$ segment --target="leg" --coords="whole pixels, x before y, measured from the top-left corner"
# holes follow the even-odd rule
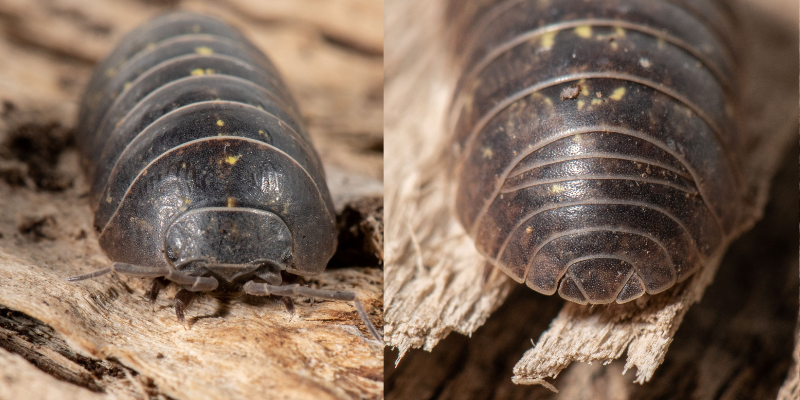
[[[257,283],[249,280],[244,286],[244,291],[249,294],[259,296],[277,295],[282,296],[291,296],[300,295],[308,297],[342,301],[354,301],[358,313],[368,330],[376,340],[382,341],[383,339],[369,319],[362,305],[356,296],[354,292],[345,291],[323,290],[317,290],[296,284],[279,286],[271,285],[264,283]]]
[[[166,275],[169,271],[165,268],[155,268],[136,265],[123,263],[114,263],[111,267],[88,274],[67,278],[67,281],[71,282],[95,278],[106,274],[112,271],[138,277],[158,277]]]
[[[290,321],[293,316],[294,316],[295,312],[293,302],[291,298],[292,297],[285,296],[280,298],[281,299],[287,310],[290,314]]]
[[[313,298],[317,298],[329,300],[348,301],[354,301],[356,298],[355,293],[346,291],[322,290],[317,290],[304,286],[298,284],[284,285],[277,286],[264,283],[258,283],[251,281],[244,284],[244,291],[249,294],[259,296],[267,296],[271,295],[284,296],[293,296],[300,295]]]
[[[168,271],[164,269],[153,268],[123,263],[114,263],[111,267],[107,268],[87,274],[67,278],[67,281],[71,282],[95,278],[104,275],[113,271],[133,276],[142,277],[156,277],[165,275]]]
[[[219,283],[212,277],[196,277],[184,274],[174,270],[166,268],[153,268],[121,263],[115,263],[112,267],[114,271],[137,277],[164,277],[168,280],[176,283],[180,285],[191,286],[188,290],[195,291],[210,291],[216,289]]]
[[[169,272],[167,268],[156,268],[124,263],[114,263],[112,267],[113,271],[131,276],[140,277],[160,277],[165,275]]]
[[[106,274],[112,272],[112,267],[110,267],[91,273],[77,276],[69,277],[68,276],[67,281],[72,282],[90,279],[98,277]]]
[[[492,275],[494,271],[494,267],[491,263],[487,262],[484,265],[484,269],[482,279],[482,281],[484,285],[488,282]]]
[[[369,319],[368,315],[364,309],[360,301],[356,298],[354,301],[358,313],[365,325],[367,329],[372,335],[375,339],[383,343],[383,339],[375,327]]]
[[[184,311],[188,308],[195,297],[197,293],[185,289],[181,289],[175,296],[174,303],[175,310],[179,322],[183,325],[185,321],[185,316]]]
[[[218,281],[213,277],[196,277],[184,274],[174,270],[169,270],[167,274],[165,274],[165,278],[180,285],[191,286],[190,288],[186,288],[185,290],[196,291],[212,291],[218,287]]]
[[[151,304],[155,302],[161,289],[165,287],[169,284],[169,281],[162,277],[154,278],[148,297]]]

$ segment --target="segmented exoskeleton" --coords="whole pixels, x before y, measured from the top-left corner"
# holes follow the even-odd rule
[[[155,299],[161,286],[171,281],[183,287],[176,296],[176,311],[180,321],[195,292],[243,292],[254,295],[304,296],[355,301],[363,320],[377,337],[353,292],[314,290],[300,285],[281,285],[283,273],[306,276],[322,273],[336,248],[335,212],[321,163],[307,134],[294,101],[273,64],[236,30],[213,18],[190,13],[176,13],[154,19],[126,36],[109,57],[96,68],[81,103],[77,136],[90,181],[94,223],[102,249],[115,264],[109,269],[72,279],[86,279],[111,271],[156,279],[150,298]]]
[[[450,10],[461,25],[456,45],[464,68],[451,106],[450,127],[454,136],[457,216],[473,239],[478,250],[495,266],[540,293],[555,294],[577,303],[625,303],[646,294],[660,293],[697,271],[726,245],[746,216],[747,204],[741,160],[742,145],[736,122],[737,94],[733,15],[726,2],[709,0],[505,0],[450,3]]]

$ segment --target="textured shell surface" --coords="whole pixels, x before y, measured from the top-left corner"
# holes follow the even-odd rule
[[[463,70],[451,104],[449,123],[453,136],[456,215],[486,259],[514,279],[539,292],[584,304],[624,303],[647,294],[657,294],[688,278],[722,250],[742,221],[747,203],[741,161],[741,139],[737,130],[736,51],[732,11],[725,2],[709,0],[603,0],[505,0],[450,3],[450,11],[461,23],[455,46]]]
[[[272,62],[237,30],[213,18],[183,11],[158,17],[126,35],[116,49],[97,67],[84,94],[79,113],[77,140],[92,187],[90,195],[100,246],[113,262],[133,266],[138,275],[147,275],[146,271],[175,271],[193,277],[212,274],[222,282],[235,278],[260,279],[279,285],[279,271],[306,276],[323,272],[336,247],[335,213],[320,159],[312,145],[293,98]]]

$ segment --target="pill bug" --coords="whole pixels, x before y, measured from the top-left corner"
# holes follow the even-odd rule
[[[181,322],[196,292],[243,293],[254,295],[302,296],[354,302],[370,333],[379,337],[353,292],[311,289],[297,284],[282,285],[282,274],[312,276],[321,273],[336,249],[335,212],[321,163],[299,116],[299,110],[271,61],[236,30],[215,19],[197,14],[181,12],[158,17],[126,35],[116,49],[95,69],[81,103],[78,120],[77,141],[91,185],[90,199],[100,246],[115,264],[97,272],[69,279],[73,281],[91,278],[113,271],[134,276],[155,278],[150,295],[153,302],[161,288],[170,281],[182,287],[175,297],[176,314]],[[283,299],[292,310],[289,296]]]
[[[455,203],[457,217],[489,264],[536,291],[584,304],[624,303],[647,294],[657,294],[686,279],[721,252],[739,231],[753,201],[745,189],[741,161],[742,143],[737,129],[736,52],[732,11],[726,2],[709,0],[549,0],[451,2],[448,9],[457,29],[455,48],[463,69],[450,108],[449,123],[453,138],[453,172],[457,185]]]

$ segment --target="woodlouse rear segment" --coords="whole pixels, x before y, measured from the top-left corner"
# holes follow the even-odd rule
[[[725,5],[713,2],[652,1],[506,0],[480,6],[468,26],[470,31],[459,44],[465,68],[452,103],[451,118],[456,153],[455,170],[458,181],[456,215],[472,237],[479,251],[513,278],[544,294],[558,294],[577,303],[622,303],[665,290],[698,270],[723,244],[741,219],[744,197],[740,157],[741,145],[735,121],[736,100],[733,47],[728,40],[731,29]]]

